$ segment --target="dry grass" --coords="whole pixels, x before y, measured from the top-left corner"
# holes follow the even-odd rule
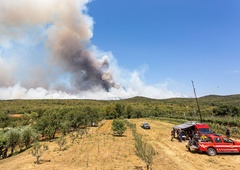
[[[20,154],[0,161],[0,169],[13,170],[17,169],[20,170],[26,169],[43,170],[52,170],[56,169],[60,170],[89,169],[97,170],[116,169],[137,169],[134,167],[143,167],[144,163],[135,155],[134,146],[134,142],[131,131],[127,130],[123,137],[117,137],[112,135],[111,128],[111,121],[106,121],[100,128],[96,127],[91,128],[88,135],[86,135],[81,139],[76,139],[72,145],[71,140],[68,136],[64,151],[60,151],[56,141],[50,142],[44,142],[49,146],[49,150],[44,153],[40,159],[41,163],[40,165],[34,164],[36,158],[31,155],[29,150],[26,151]]]
[[[145,164],[141,159],[136,156],[134,145],[135,142],[130,129],[125,132],[123,137],[112,136],[111,127],[111,120],[108,120],[98,127],[92,127],[89,132],[89,134],[84,136],[83,139],[76,139],[73,145],[71,142],[71,138],[67,138],[67,143],[64,150],[59,152],[59,147],[55,141],[45,143],[49,145],[49,150],[45,152],[41,158],[41,164],[35,164],[36,158],[30,154],[30,149],[19,154],[0,161],[0,169],[9,170],[69,170],[135,170],[146,169]],[[129,120],[133,123],[136,123],[139,133],[143,134],[145,140],[152,144],[152,145],[158,153],[154,158],[153,170],[159,170],[163,169],[170,170],[197,170],[208,169],[228,170],[239,169],[240,165],[240,155],[218,155],[214,157],[210,157],[205,154],[189,153],[185,147],[185,142],[181,143],[176,140],[173,142],[170,141],[170,132],[173,125],[168,123],[151,120],[147,120],[151,125],[151,130],[145,130],[140,127],[141,123],[146,120],[143,119],[137,119],[133,120]]]

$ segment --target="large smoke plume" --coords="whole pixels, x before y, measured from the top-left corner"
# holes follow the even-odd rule
[[[1,36],[1,42],[5,41],[21,39],[29,29],[29,28],[42,26],[47,36],[45,44],[50,50],[49,58],[48,62],[52,62],[69,74],[71,79],[71,88],[74,89],[83,91],[93,89],[97,87],[102,88],[108,92],[111,87],[116,86],[108,69],[109,63],[108,58],[97,59],[95,53],[89,49],[91,49],[91,42],[93,22],[91,18],[85,13],[87,0],[44,0],[40,1],[24,0],[13,0],[9,1],[5,0],[0,0],[0,7],[1,15],[0,20],[1,24],[0,29],[0,33],[5,36]],[[33,75],[38,77],[38,75]]]
[[[0,99],[17,99],[68,98],[112,99],[118,97],[123,98],[137,96],[143,96],[157,98],[177,97],[175,96],[181,96],[168,90],[166,84],[160,84],[152,86],[145,85],[141,79],[142,75],[136,70],[132,72],[119,68],[111,52],[103,52],[91,43],[91,39],[93,35],[93,20],[87,13],[87,4],[92,0],[0,0]],[[114,82],[113,78],[117,80],[121,87]]]

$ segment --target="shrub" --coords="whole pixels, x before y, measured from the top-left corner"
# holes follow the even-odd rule
[[[126,126],[124,121],[119,119],[115,119],[114,121],[113,119],[112,125],[112,129],[114,132],[115,133],[119,135],[119,136],[123,136],[122,135],[126,130]]]
[[[32,154],[35,158],[36,156],[36,162],[34,163],[39,164],[40,164],[40,159],[39,161],[40,158],[47,149],[48,151],[48,146],[44,144],[40,144],[39,142],[35,142],[31,151]]]
[[[62,151],[64,144],[65,146],[67,142],[65,137],[63,136],[62,136],[57,139],[57,143],[59,146],[59,150]]]

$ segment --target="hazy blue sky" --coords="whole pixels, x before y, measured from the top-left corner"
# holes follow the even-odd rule
[[[90,98],[99,99],[140,96],[155,98],[188,97],[194,97],[192,83],[193,79],[198,97],[212,94],[221,95],[239,94],[240,84],[240,0],[234,0],[118,0],[43,0],[39,1],[27,0],[14,0],[8,1],[0,0],[0,99],[31,98]]]
[[[92,39],[92,43],[107,51],[112,51],[120,66],[131,70],[145,68],[144,81],[148,84],[153,84],[170,80],[174,82],[178,91],[184,94],[193,94],[191,80],[195,80],[194,81],[198,95],[219,94],[228,94],[239,93],[240,87],[240,1],[236,0],[153,0],[146,1],[140,0],[123,0],[119,1],[107,0],[95,0],[88,5],[89,9],[89,15],[94,18],[94,34]]]

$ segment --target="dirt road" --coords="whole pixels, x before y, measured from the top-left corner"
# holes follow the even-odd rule
[[[135,155],[134,140],[131,132],[129,129],[125,132],[123,137],[117,137],[112,135],[111,126],[112,120],[108,120],[103,122],[102,126],[91,128],[88,135],[84,135],[82,139],[78,138],[72,145],[70,138],[66,138],[68,142],[63,151],[59,151],[59,147],[55,141],[51,142],[47,142],[49,150],[45,152],[41,158],[40,157],[42,164],[38,165],[34,163],[35,159],[30,153],[30,149],[19,154],[0,161],[0,169],[13,170],[17,169],[20,170],[136,170],[145,169],[145,163]],[[180,143],[176,140],[173,142],[170,141],[170,132],[173,125],[172,124],[159,121],[140,119],[134,119],[129,121],[136,124],[139,133],[143,134],[145,140],[153,145],[158,154],[155,156],[153,168],[155,170],[198,170],[202,169],[215,170],[235,170],[240,169],[240,154],[234,155],[226,154],[228,155],[219,155],[212,157],[205,154],[191,153],[185,148],[185,142]],[[143,121],[148,121],[151,126],[151,130],[145,130],[140,127]]]

